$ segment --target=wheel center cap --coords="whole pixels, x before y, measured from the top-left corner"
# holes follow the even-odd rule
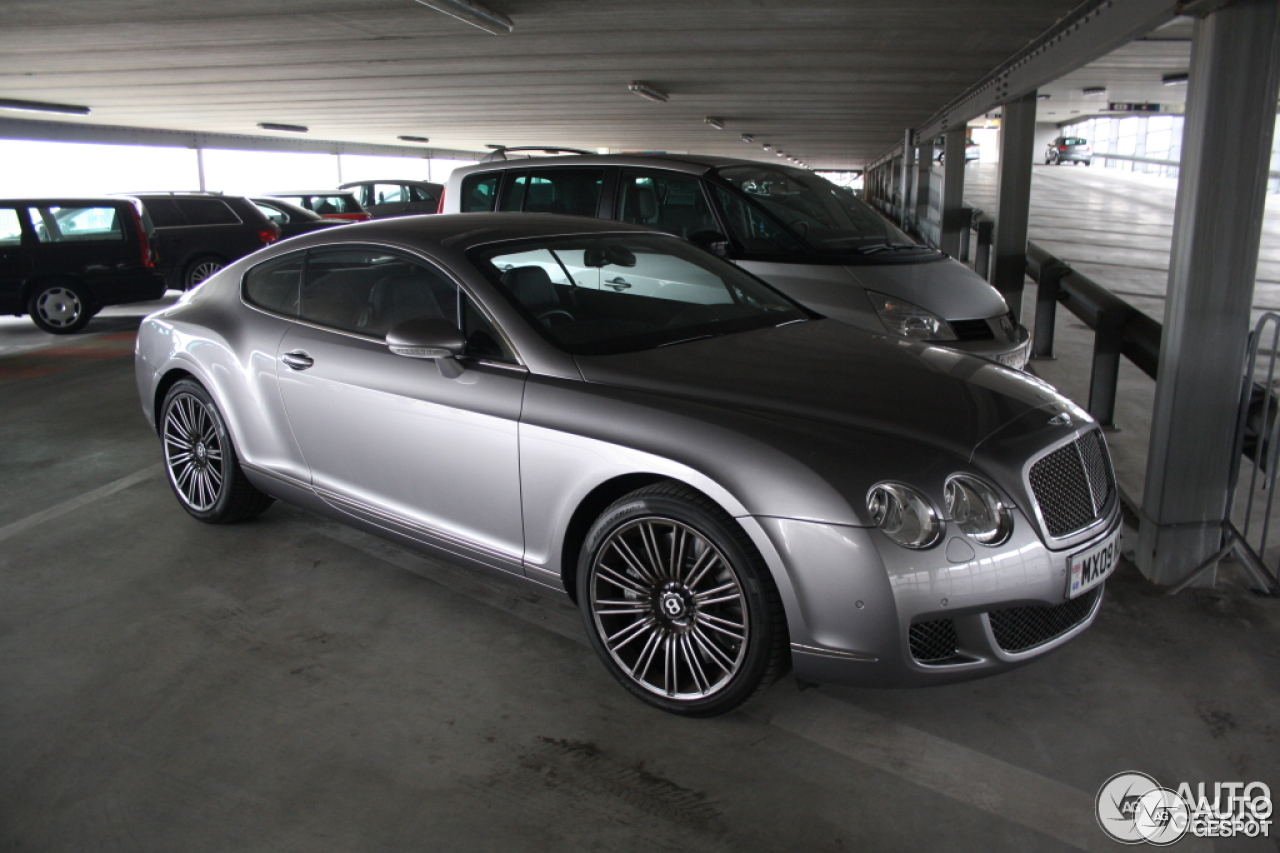
[[[664,614],[671,619],[678,619],[685,615],[686,611],[686,605],[682,597],[678,593],[669,591],[662,594],[660,598],[660,606]]]
[[[195,452],[196,459],[202,462],[206,460],[208,451],[205,445],[201,442],[196,445]]]

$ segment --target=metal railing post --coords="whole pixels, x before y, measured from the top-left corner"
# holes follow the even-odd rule
[[[1032,356],[1038,359],[1055,359],[1054,348],[1057,306],[1060,296],[1062,278],[1070,271],[1070,267],[1056,259],[1051,259],[1040,267],[1032,343]]]
[[[1116,308],[1108,308],[1098,313],[1089,392],[1088,411],[1102,426],[1115,427],[1115,406],[1121,350],[1125,324],[1130,312]]]
[[[990,217],[985,215],[979,215],[976,221],[976,227],[977,235],[974,262],[974,270],[985,279],[989,279],[990,249],[993,242],[995,221]]]

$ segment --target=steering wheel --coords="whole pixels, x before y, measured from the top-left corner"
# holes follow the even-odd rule
[[[556,325],[563,322],[576,322],[575,318],[567,311],[562,309],[552,309],[542,313],[536,317],[537,320],[549,326]],[[560,317],[565,319],[555,322],[550,320],[555,317]]]

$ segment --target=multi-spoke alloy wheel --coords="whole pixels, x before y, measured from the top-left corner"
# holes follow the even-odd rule
[[[181,379],[170,388],[160,409],[159,426],[169,483],[183,507],[197,519],[211,523],[228,523],[252,518],[270,505],[273,499],[261,492],[248,481],[240,467],[230,436],[217,406],[204,388],[192,379]]]
[[[225,264],[221,259],[210,257],[205,257],[197,260],[188,267],[184,284],[186,290],[190,290],[197,286],[212,275],[222,269]]]
[[[741,584],[729,563],[708,539],[686,525],[663,518],[641,518],[616,529],[598,551],[593,568],[590,605],[598,629],[614,661],[640,686],[656,694],[679,700],[705,697],[718,691],[741,669],[750,629]]]
[[[202,401],[189,392],[174,397],[166,411],[163,427],[164,452],[171,482],[183,503],[197,511],[206,512],[213,508],[221,494],[225,483],[224,456],[217,425]]]
[[[665,710],[705,717],[731,710],[775,678],[786,662],[786,631],[777,592],[753,547],[737,524],[704,496],[671,482],[638,490],[615,503],[596,521],[586,538],[579,570],[578,597],[593,645],[615,677],[637,696]]]

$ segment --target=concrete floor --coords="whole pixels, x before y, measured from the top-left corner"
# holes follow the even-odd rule
[[[617,687],[587,647],[576,614],[565,602],[501,585],[280,504],[252,523],[218,528],[195,523],[177,506],[160,472],[158,443],[141,416],[132,381],[128,310],[54,346],[0,357],[0,776],[0,851],[803,851],[876,850],[1027,851],[1119,849],[1094,824],[1093,797],[1105,779],[1123,770],[1144,770],[1165,784],[1261,780],[1280,791],[1280,603],[1231,589],[1161,596],[1125,564],[1111,583],[1097,626],[1071,646],[1025,669],[983,681],[928,690],[880,691],[827,687],[801,692],[787,679],[741,710],[718,720],[688,721],[647,709]],[[1179,842],[1179,850],[1278,850],[1271,840]]]

